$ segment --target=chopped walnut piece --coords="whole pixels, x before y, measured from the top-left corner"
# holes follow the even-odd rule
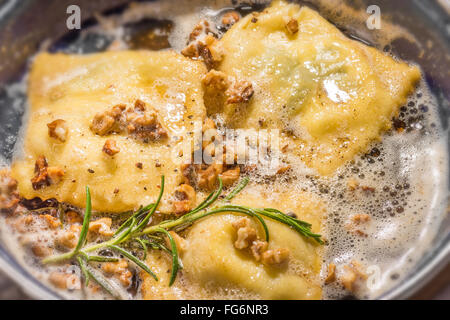
[[[99,234],[103,236],[107,236],[108,237],[113,235],[115,233],[111,230],[112,220],[113,219],[106,217],[93,221],[89,224],[89,232],[91,232]]]
[[[47,170],[48,177],[50,181],[50,184],[55,184],[59,183],[62,179],[64,175],[64,171],[61,169],[57,167],[48,167]]]
[[[19,195],[17,191],[17,181],[10,176],[10,172],[3,168],[0,172],[0,211],[6,211],[10,212],[15,210],[20,200]]]
[[[234,246],[238,249],[243,249],[247,248],[251,245],[253,241],[257,239],[256,231],[254,228],[250,227],[250,221],[251,220],[246,217],[244,217],[238,220],[237,220],[232,223],[233,228],[237,231],[237,239],[234,244]]]
[[[33,243],[30,248],[34,255],[41,258],[49,256],[52,254],[52,249],[47,246],[41,245],[43,244]]]
[[[370,216],[367,214],[356,214],[352,216],[351,220],[355,223],[360,224],[358,223],[362,223],[370,221]]]
[[[181,50],[181,54],[189,58],[196,58],[200,56],[199,51],[197,43],[191,43],[183,49]]]
[[[280,167],[279,167],[276,173],[279,174],[283,174],[290,170],[291,168],[291,166],[289,165],[285,165]]]
[[[146,110],[145,104],[138,99],[139,103],[135,103],[135,107],[133,111],[129,110],[126,117],[128,134],[130,133],[147,142],[148,140],[152,141],[167,137],[167,132],[161,125],[157,118],[157,113],[153,110]]]
[[[173,204],[173,209],[175,214],[179,215],[187,212],[194,208],[196,201],[196,193],[193,187],[188,184],[182,184],[176,188],[175,192],[175,196],[176,200]]]
[[[91,130],[95,133],[103,136],[115,132],[119,133],[125,131],[129,134],[146,142],[150,140],[156,140],[167,137],[167,132],[161,125],[154,110],[146,110],[145,102],[138,99],[135,102],[134,108],[125,111],[126,106],[122,104],[114,106],[110,109],[96,115],[93,120],[91,126]],[[115,150],[111,151],[107,147],[103,149],[107,154],[112,153],[117,153],[118,148],[114,148]]]
[[[224,186],[229,186],[233,184],[239,179],[240,175],[240,166],[239,168],[238,166],[233,169],[231,169],[227,170],[220,175],[221,178]]]
[[[34,190],[38,190],[45,186],[49,186],[52,184],[56,184],[61,181],[64,175],[64,171],[57,167],[48,167],[47,161],[45,157],[41,155],[36,161],[35,166],[35,176],[31,180],[32,185]]]
[[[221,19],[222,24],[228,27],[231,26],[240,20],[240,14],[236,11],[229,11],[222,16],[222,21]]]
[[[251,83],[247,81],[241,81],[236,83],[228,89],[226,93],[228,97],[226,103],[229,104],[245,103],[249,102],[254,93],[254,89],[253,88],[252,83]]]
[[[325,284],[329,284],[335,281],[336,279],[336,265],[334,263],[330,263],[328,266],[328,272],[327,276],[325,280]]]
[[[365,186],[361,186],[361,189],[366,192],[373,193],[375,192],[375,188],[373,187],[368,186],[364,185]]]
[[[184,183],[194,186],[196,178],[195,169],[194,165],[190,164],[182,164],[180,167],[180,169],[184,179]]]
[[[223,165],[221,164],[213,164],[208,167],[206,170],[200,169],[198,173],[199,178],[198,183],[199,188],[208,190],[212,190],[215,186],[218,176],[223,170]]]
[[[56,238],[56,243],[64,247],[71,248],[75,248],[77,244],[78,240],[79,233],[81,232],[81,226],[79,225],[71,225],[69,229],[69,231],[64,232],[64,233]]]
[[[65,215],[66,222],[69,224],[73,224],[77,223],[81,224],[83,221],[82,217],[76,212],[74,211],[70,210],[66,212]]]
[[[211,70],[203,77],[202,82],[203,85],[207,94],[217,95],[220,93],[225,92],[228,88],[230,84],[228,77],[226,74],[220,71],[212,70]]]
[[[56,287],[60,289],[76,289],[80,287],[80,283],[79,278],[77,275],[70,273],[55,272],[57,271],[50,273],[48,280]]]
[[[211,32],[210,25],[210,23],[206,20],[203,19],[196,25],[192,31],[189,36],[189,42],[192,42],[196,40],[203,34],[205,34],[205,35]]]
[[[201,57],[209,70],[217,66],[218,63],[222,60],[224,55],[219,42],[215,37],[211,35],[211,30],[207,21],[203,20],[194,28],[189,37],[189,44],[180,52],[185,56],[194,59]]]
[[[340,277],[340,280],[347,291],[353,292],[355,283],[357,279],[357,275],[356,274],[352,269],[347,267],[348,266],[344,266],[344,267],[346,270],[344,274]]]
[[[362,269],[362,265],[358,262],[353,260],[349,265],[344,265],[344,270],[345,270],[343,274],[340,278],[341,283],[344,285],[345,289],[351,292],[355,292],[357,289],[357,284],[359,280],[365,280],[367,279],[367,275],[360,269]]]
[[[201,56],[208,70],[212,69],[213,68],[215,64],[214,63],[213,55],[212,55],[211,51],[208,46],[206,46],[203,42],[199,42],[197,46],[198,50],[199,56]]]
[[[251,245],[253,241],[257,239],[256,229],[249,227],[242,227],[237,230],[237,239],[234,243],[235,248],[239,249],[243,249],[247,248]]]
[[[262,255],[268,248],[268,243],[265,241],[256,240],[255,242],[254,240],[250,248],[252,254],[256,261],[260,261],[262,257]]]
[[[68,130],[67,126],[66,121],[61,119],[57,119],[52,122],[47,124],[49,136],[58,140],[62,142],[65,142],[67,138]]]
[[[134,106],[134,110],[137,111],[144,112],[146,109],[146,103],[143,101],[139,99],[138,98],[135,102]]]
[[[178,216],[179,216],[186,213],[190,211],[191,208],[188,200],[184,200],[180,201],[177,201],[173,202],[172,209],[173,207],[173,213]]]
[[[40,215],[39,217],[45,220],[50,228],[53,229],[55,229],[61,226],[61,221],[53,216],[48,214],[43,214],[45,215]]]
[[[349,189],[349,190],[353,191],[357,189],[359,187],[359,183],[356,179],[352,178],[351,178],[347,181],[347,185]]]
[[[232,225],[235,230],[237,230],[241,228],[248,227],[250,226],[250,219],[246,217],[242,217],[244,218],[240,218],[240,219],[233,222]]]
[[[346,223],[345,228],[350,232],[352,232],[359,236],[363,237],[367,237],[368,236],[364,229],[366,227],[365,224],[370,221],[370,216],[367,214],[356,214],[351,217],[349,222]]]
[[[293,35],[294,34],[295,34],[299,31],[299,27],[298,22],[296,19],[293,18],[292,17],[286,25],[286,27],[289,33]]]
[[[267,265],[276,265],[281,264],[289,260],[289,250],[286,248],[279,248],[277,249],[273,249],[263,252],[262,257],[262,262]]]
[[[39,156],[35,163],[35,177],[31,179],[32,185],[35,190],[39,189],[46,185],[49,185],[48,180],[47,171],[48,165],[47,161],[45,157],[41,155],[42,156]]]
[[[105,143],[102,150],[104,153],[110,156],[114,156],[116,154],[120,152],[120,150],[117,146],[116,141],[111,139],[107,139]]]
[[[106,135],[112,132],[117,129],[118,122],[122,112],[126,109],[126,105],[117,105],[112,108],[101,113],[97,113],[92,121],[90,129],[96,134],[102,136]]]
[[[128,262],[124,259],[119,260],[121,261],[116,262],[112,262],[104,263],[102,266],[102,270],[107,273],[112,274],[113,274],[118,277],[123,286],[128,287],[131,283],[132,274],[128,268]]]
[[[205,38],[205,42],[206,46],[207,47],[212,58],[212,63],[211,68],[215,67],[223,60],[224,56],[224,52],[219,41],[213,36],[208,34]]]

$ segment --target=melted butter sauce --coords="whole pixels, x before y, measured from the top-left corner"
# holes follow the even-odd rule
[[[308,190],[319,195],[327,205],[328,212],[324,233],[328,241],[323,259],[322,279],[326,277],[328,263],[335,263],[338,267],[354,260],[360,261],[365,267],[374,267],[381,272],[374,286],[362,285],[354,295],[358,298],[377,298],[407,277],[427,251],[443,218],[442,213],[446,204],[447,176],[447,149],[437,113],[436,102],[423,80],[416,92],[402,109],[399,117],[394,124],[396,128],[384,136],[381,142],[373,144],[370,152],[358,156],[350,163],[328,178],[321,177],[296,159],[287,159],[292,166],[295,176],[279,183],[288,183],[294,191]],[[209,1],[207,6],[200,0],[192,1],[168,1],[134,4],[119,15],[98,18],[99,24],[83,33],[101,35],[117,48],[136,48],[127,36],[127,26],[146,20],[158,23],[150,23],[157,40],[149,48],[163,50],[169,47],[179,51],[185,47],[189,33],[200,19],[218,22],[222,13],[228,11],[239,2],[221,1]],[[1,223],[2,239],[11,250],[40,280],[45,281],[49,273],[62,267],[42,268],[29,252],[24,252],[21,245],[25,241]],[[362,22],[367,18],[365,13],[345,6],[339,1],[318,1],[319,10],[328,12],[332,21],[341,26],[350,21]],[[413,37],[400,27],[384,21],[383,30],[368,35],[366,30],[359,30],[357,35],[371,40],[382,48],[400,37],[413,41]],[[347,229],[347,222],[357,213],[366,213],[372,218],[364,231],[368,236],[362,237]],[[330,81],[325,84],[326,95],[335,102],[345,101],[354,94]],[[324,298],[343,298],[348,294],[338,284],[324,285]],[[77,290],[60,293],[68,298],[109,298],[100,291],[94,294]],[[38,227],[34,233],[27,234],[27,241],[52,241],[52,235]],[[348,184],[351,179],[374,191],[349,190]],[[173,95],[174,103],[184,103],[184,98],[174,93],[165,93]],[[239,8],[240,13],[247,13],[255,9],[242,4]],[[122,290],[123,298],[139,298],[139,289],[136,296]],[[252,178],[266,184],[263,174]],[[104,47],[104,41],[98,41],[99,49]],[[220,35],[224,30],[214,30]],[[170,114],[175,118],[183,115]]]

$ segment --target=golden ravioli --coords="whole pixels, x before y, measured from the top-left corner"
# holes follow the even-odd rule
[[[40,197],[44,199],[52,198],[78,206],[84,206],[86,184],[91,187],[94,210],[109,212],[120,212],[153,202],[159,192],[160,177],[164,174],[166,178],[166,194],[171,194],[173,190],[183,180],[173,151],[179,142],[192,130],[194,121],[203,121],[205,114],[200,80],[206,71],[202,63],[193,61],[173,52],[156,52],[132,51],[126,52],[111,52],[88,55],[40,54],[34,61],[29,80],[29,96],[30,106],[29,117],[25,133],[24,152],[22,158],[14,160],[11,173],[18,180],[20,194],[26,198]],[[131,108],[138,98],[155,110],[159,121],[168,133],[168,137],[159,141],[142,142],[124,134],[95,135],[90,129],[91,121],[97,113],[105,111],[118,104],[124,104]],[[49,165],[63,169],[65,174],[61,182],[37,190],[33,189],[30,179],[34,176],[35,161],[41,155],[45,156]],[[68,135],[65,143],[49,137],[47,124],[57,119],[65,120],[68,128]],[[101,151],[107,139],[114,139],[120,151],[112,157]]]
[[[276,1],[271,7],[256,15],[249,15],[237,23],[226,33],[221,41],[225,54],[220,70],[238,79],[252,82],[255,93],[250,103],[242,113],[228,116],[228,123],[236,127],[247,128],[258,128],[262,122],[266,127],[282,129],[295,145],[293,152],[299,156],[302,161],[322,174],[328,174],[352,158],[356,153],[365,151],[371,141],[379,139],[381,133],[391,128],[391,120],[421,77],[418,68],[398,62],[373,48],[347,38],[335,27],[310,8]]]
[[[167,286],[170,276],[167,272],[170,267],[170,256],[164,253],[150,252],[147,262],[150,267],[154,269],[160,278],[158,282],[144,273],[143,294],[144,299],[232,299],[241,298],[272,299],[321,299],[321,289],[319,275],[321,267],[321,249],[319,245],[303,237],[285,225],[270,219],[265,219],[270,233],[269,249],[286,248],[290,251],[288,267],[266,266],[256,260],[246,251],[236,249],[233,244],[236,239],[236,232],[231,223],[239,219],[239,215],[223,214],[206,218],[196,223],[187,233],[182,256],[183,270],[172,287]],[[237,204],[258,207],[265,206],[278,208],[286,212],[293,211],[297,213],[299,218],[312,223],[313,232],[320,232],[321,218],[325,211],[319,201],[308,194],[287,192],[286,187],[269,191],[262,186],[249,186],[232,201]],[[255,220],[254,225],[259,231],[259,237],[264,238],[264,232]]]

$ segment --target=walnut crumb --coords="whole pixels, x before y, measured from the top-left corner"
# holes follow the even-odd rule
[[[229,88],[226,92],[228,98],[226,102],[227,104],[248,103],[254,94],[253,84],[247,81],[239,81]]]
[[[280,248],[276,249],[273,249],[263,252],[262,257],[262,262],[267,265],[277,265],[282,264],[288,261],[289,257],[289,250],[286,248]]]
[[[252,254],[256,261],[260,261],[262,257],[262,255],[268,248],[268,244],[266,241],[256,240],[255,242],[254,240],[250,248]]]
[[[112,220],[112,219],[108,217],[104,217],[90,223],[89,226],[89,232],[91,232],[96,233],[100,235],[109,237],[113,235],[115,233],[111,230]]]
[[[345,289],[351,292],[355,292],[358,288],[358,282],[362,281],[367,279],[367,275],[362,269],[362,265],[358,262],[354,260],[348,265],[344,265],[344,272],[340,278],[341,283],[342,283]]]
[[[328,266],[328,273],[326,278],[325,279],[325,284],[329,284],[335,281],[336,279],[336,265],[334,263],[330,263]]]
[[[117,146],[116,141],[112,139],[107,139],[109,140],[106,140],[102,150],[104,153],[110,156],[114,156],[116,154],[120,152],[120,150]]]
[[[240,166],[239,168],[238,166],[233,169],[231,169],[227,170],[220,175],[221,178],[224,186],[229,186],[233,184],[239,179],[240,175]]]
[[[243,249],[247,248],[251,245],[253,241],[257,239],[256,229],[249,227],[242,227],[237,230],[237,239],[234,244],[235,248],[239,249]]]
[[[182,184],[176,188],[175,193],[175,200],[173,203],[173,210],[176,215],[180,215],[185,213],[193,209],[196,203],[196,193],[193,187],[187,184]]]
[[[293,35],[294,34],[295,34],[299,31],[299,27],[298,22],[296,19],[293,18],[292,17],[286,25],[286,27],[289,33]]]
[[[240,14],[236,11],[233,10],[226,13],[222,16],[222,21],[221,19],[222,25],[229,27],[231,26],[240,20]]]
[[[20,199],[18,194],[17,189],[18,184],[16,180],[11,177],[9,171],[5,169],[1,169],[0,172],[0,211],[12,212],[16,209],[19,203]]]
[[[61,221],[53,216],[48,214],[43,214],[45,215],[40,215],[39,217],[45,220],[50,228],[53,229],[55,229],[61,226]]]
[[[31,180],[32,186],[35,191],[49,185],[59,183],[62,179],[64,175],[64,171],[57,167],[49,167],[47,161],[45,157],[41,155],[36,161],[35,166],[35,176]]]
[[[74,274],[70,273],[66,273],[54,271],[55,272],[50,273],[48,280],[49,280],[51,284],[60,289],[71,289],[71,290],[80,288],[80,280],[78,276]]]
[[[121,261],[116,262],[112,262],[104,263],[102,266],[102,270],[108,274],[112,274],[119,278],[120,281],[122,285],[126,287],[130,286],[131,282],[132,274],[128,268],[128,262],[124,259],[119,260]]]
[[[52,122],[47,124],[49,136],[62,142],[65,142],[67,138],[68,130],[67,126],[66,121],[61,119],[57,119]]]

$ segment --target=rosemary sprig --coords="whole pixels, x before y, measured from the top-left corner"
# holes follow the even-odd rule
[[[168,231],[173,230],[179,231],[186,228],[195,222],[210,215],[221,213],[238,213],[257,219],[264,231],[266,241],[270,240],[269,229],[263,217],[275,220],[288,226],[304,237],[315,241],[320,244],[324,244],[320,235],[312,232],[310,223],[292,217],[276,209],[270,208],[255,208],[239,205],[230,204],[230,202],[238,193],[244,189],[249,182],[248,178],[242,179],[233,190],[214,206],[213,205],[221,196],[223,189],[222,181],[219,177],[219,186],[217,190],[211,193],[195,208],[176,220],[165,220],[155,225],[149,225],[150,220],[160,203],[164,192],[164,177],[162,175],[159,195],[156,202],[140,208],[118,227],[111,239],[103,242],[85,246],[91,215],[91,200],[90,189],[86,186],[86,208],[80,237],[76,247],[73,251],[44,259],[42,263],[55,263],[76,258],[84,275],[86,285],[91,277],[101,286],[114,297],[120,297],[109,282],[87,264],[92,261],[101,262],[115,262],[119,259],[112,257],[104,257],[96,255],[89,255],[90,252],[94,252],[102,248],[109,248],[124,256],[150,275],[157,281],[158,277],[144,262],[121,246],[131,241],[137,242],[144,253],[144,261],[149,249],[167,251],[172,257],[172,271],[169,286],[174,283],[181,264],[176,244],[172,236]],[[163,243],[163,235],[168,238],[171,249],[167,248]]]

